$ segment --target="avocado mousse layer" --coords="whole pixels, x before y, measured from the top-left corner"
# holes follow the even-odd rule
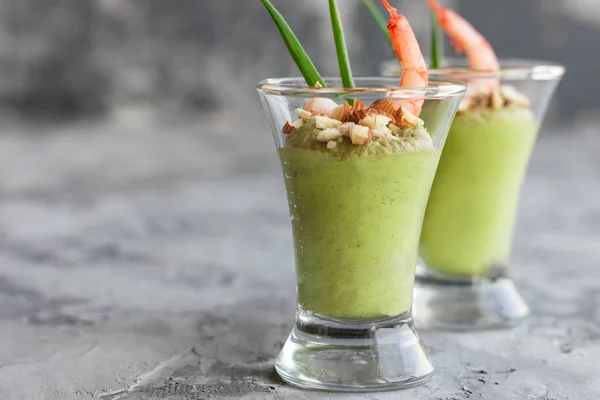
[[[351,106],[346,103],[334,109],[330,117],[312,114],[302,109],[297,110],[301,118],[287,123],[283,130],[287,134],[285,144],[280,150],[291,213],[297,264],[299,306],[310,313],[334,319],[358,319],[394,317],[409,311],[412,303],[412,290],[419,238],[425,207],[440,155],[422,121],[401,107],[396,110],[390,100],[380,100],[367,108],[358,100]]]
[[[539,127],[529,107],[529,100],[510,86],[496,86],[490,90],[482,88],[464,99],[450,130],[435,178],[428,204],[420,241],[420,254],[429,269],[449,276],[486,276],[494,266],[501,266],[507,263],[511,250],[514,226],[521,189]]]

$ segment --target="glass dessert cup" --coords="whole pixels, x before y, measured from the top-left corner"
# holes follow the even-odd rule
[[[463,84],[446,81],[433,81],[427,89],[400,89],[396,78],[357,78],[357,89],[342,89],[338,79],[326,79],[327,88],[307,88],[303,79],[267,79],[258,84],[258,92],[271,126],[284,174],[294,239],[298,305],[294,327],[276,361],[275,369],[286,382],[304,388],[340,391],[373,391],[397,389],[421,384],[433,375],[433,367],[414,329],[411,313],[415,269],[419,237],[428,196],[450,124],[466,88]],[[326,98],[340,105],[349,100],[357,108],[362,101],[369,111],[375,108],[373,102],[384,99],[405,100],[424,99],[419,124],[380,137],[373,135],[368,143],[356,144],[353,130],[350,135],[322,141],[322,135],[330,131],[321,130],[328,122],[299,109],[309,102]]]
[[[529,315],[529,309],[508,274],[508,264],[512,249],[513,235],[521,189],[539,129],[551,98],[564,73],[562,66],[536,61],[502,60],[503,69],[497,73],[476,72],[468,69],[455,60],[448,63],[457,67],[429,71],[432,76],[463,81],[469,85],[469,89],[452,124],[436,175],[427,208],[421,237],[415,289],[414,307],[415,323],[419,328],[440,328],[464,330],[501,328],[516,325]],[[396,61],[383,64],[383,75],[398,76],[400,72]],[[476,91],[483,86],[498,88],[487,99]]]

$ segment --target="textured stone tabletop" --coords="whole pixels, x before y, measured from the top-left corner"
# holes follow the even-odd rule
[[[512,272],[531,308],[534,316],[524,325],[509,331],[466,333],[422,332],[422,338],[437,368],[437,376],[424,386],[399,392],[348,395],[301,391],[282,384],[272,370],[273,361],[292,325],[295,302],[292,244],[283,186],[269,135],[259,121],[252,135],[235,135],[231,124],[216,119],[212,122],[176,124],[158,123],[129,126],[102,124],[68,126],[49,129],[4,128],[0,141],[0,399],[131,399],[434,399],[600,399],[600,141],[593,131],[544,133],[538,145],[523,196]]]

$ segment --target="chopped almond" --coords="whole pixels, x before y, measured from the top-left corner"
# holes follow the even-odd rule
[[[317,129],[321,129],[336,128],[340,126],[341,125],[341,121],[327,117],[328,116],[315,116],[315,125]]]
[[[367,127],[360,125],[355,125],[350,128],[350,137],[353,144],[358,145],[362,145],[367,144],[371,140],[372,134],[371,130]]]
[[[513,106],[525,108],[529,107],[530,103],[529,99],[523,94],[519,92],[512,86],[504,85],[490,87],[483,85],[474,88],[464,97],[457,111],[461,113],[471,110],[478,109],[487,109],[498,110],[508,106]]]
[[[424,121],[414,115],[404,107],[400,107],[397,111],[395,117],[396,121],[396,125],[401,129],[405,129],[410,128],[416,126],[424,126]]]
[[[396,108],[394,104],[391,100],[387,99],[382,99],[375,101],[369,108],[369,110],[375,110],[385,113],[382,115],[394,115],[396,111]]]
[[[335,141],[329,141],[327,144],[327,148],[329,149],[333,149],[337,147],[337,142]]]
[[[302,120],[304,119],[299,119],[291,123],[287,122],[286,123],[282,129],[282,133],[287,134],[287,135],[292,134],[298,129],[303,126],[304,121]]]
[[[384,111],[380,109],[376,109],[368,108],[367,111],[368,114],[373,115],[378,115],[386,117],[393,121],[395,120],[395,111],[394,113],[390,113],[386,111]]]
[[[333,141],[338,139],[342,136],[341,132],[337,129],[333,128],[328,128],[318,132],[317,136],[317,140],[321,142],[326,142]]]
[[[349,131],[350,132],[351,127],[355,125],[355,123],[351,122],[347,122],[345,123],[344,123],[338,128],[342,135],[344,136],[348,136],[350,135]]]
[[[333,109],[332,114],[331,112],[331,117],[342,122],[346,122],[348,117],[352,112],[353,108],[349,103],[345,102],[343,104]]]
[[[361,110],[356,110],[351,113],[348,118],[348,122],[352,122],[356,124],[358,124],[361,120],[367,116],[367,111],[363,109],[359,109]]]
[[[384,127],[378,127],[374,129],[372,129],[372,136],[375,138],[383,138],[387,137],[391,134],[391,130],[386,126],[382,126]]]
[[[514,87],[506,85],[502,85],[500,88],[500,92],[508,104],[515,105],[523,107],[529,107],[530,103],[529,99],[523,94],[517,91]]]
[[[359,111],[360,110],[364,110],[366,107],[364,103],[360,100],[355,100],[354,103],[353,108],[353,112]]]
[[[491,108],[495,110],[501,109],[504,105],[504,99],[499,90],[496,86],[491,90],[489,102],[490,101]]]
[[[378,127],[383,127],[387,126],[391,121],[392,123],[392,119],[386,116],[374,114],[369,114],[364,118],[359,121],[360,125],[366,126],[372,129],[376,129]]]
[[[299,108],[295,110],[298,115],[304,120],[307,120],[313,117],[312,113],[309,111],[305,110],[301,108]]]
[[[467,97],[465,96],[461,102],[458,108],[458,112],[465,112],[471,109],[473,104],[473,101],[471,96]]]

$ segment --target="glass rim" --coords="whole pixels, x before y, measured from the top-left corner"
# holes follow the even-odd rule
[[[354,77],[356,88],[345,88],[341,86],[341,79],[337,77],[327,77],[323,78],[326,83],[333,83],[333,86],[323,87],[309,87],[303,77],[271,78],[258,81],[256,88],[259,93],[269,95],[307,97],[339,97],[346,98],[368,94],[384,95],[389,98],[400,99],[425,99],[429,98],[442,99],[463,95],[467,89],[467,85],[462,81],[438,78],[430,78],[428,87],[420,88],[398,87],[398,77],[388,77],[376,76],[374,77]],[[377,82],[381,86],[374,86],[372,82]],[[370,86],[367,82],[371,82]]]
[[[437,77],[451,77],[454,79],[460,79],[495,78],[505,80],[536,80],[543,81],[559,79],[565,74],[566,68],[561,64],[553,62],[531,59],[505,58],[500,60],[501,68],[497,71],[479,71],[468,68],[466,58],[450,57],[446,57],[446,63],[450,66],[437,69],[429,69],[430,76]],[[381,63],[381,72],[385,74],[385,70],[398,69],[399,61],[390,59]]]

